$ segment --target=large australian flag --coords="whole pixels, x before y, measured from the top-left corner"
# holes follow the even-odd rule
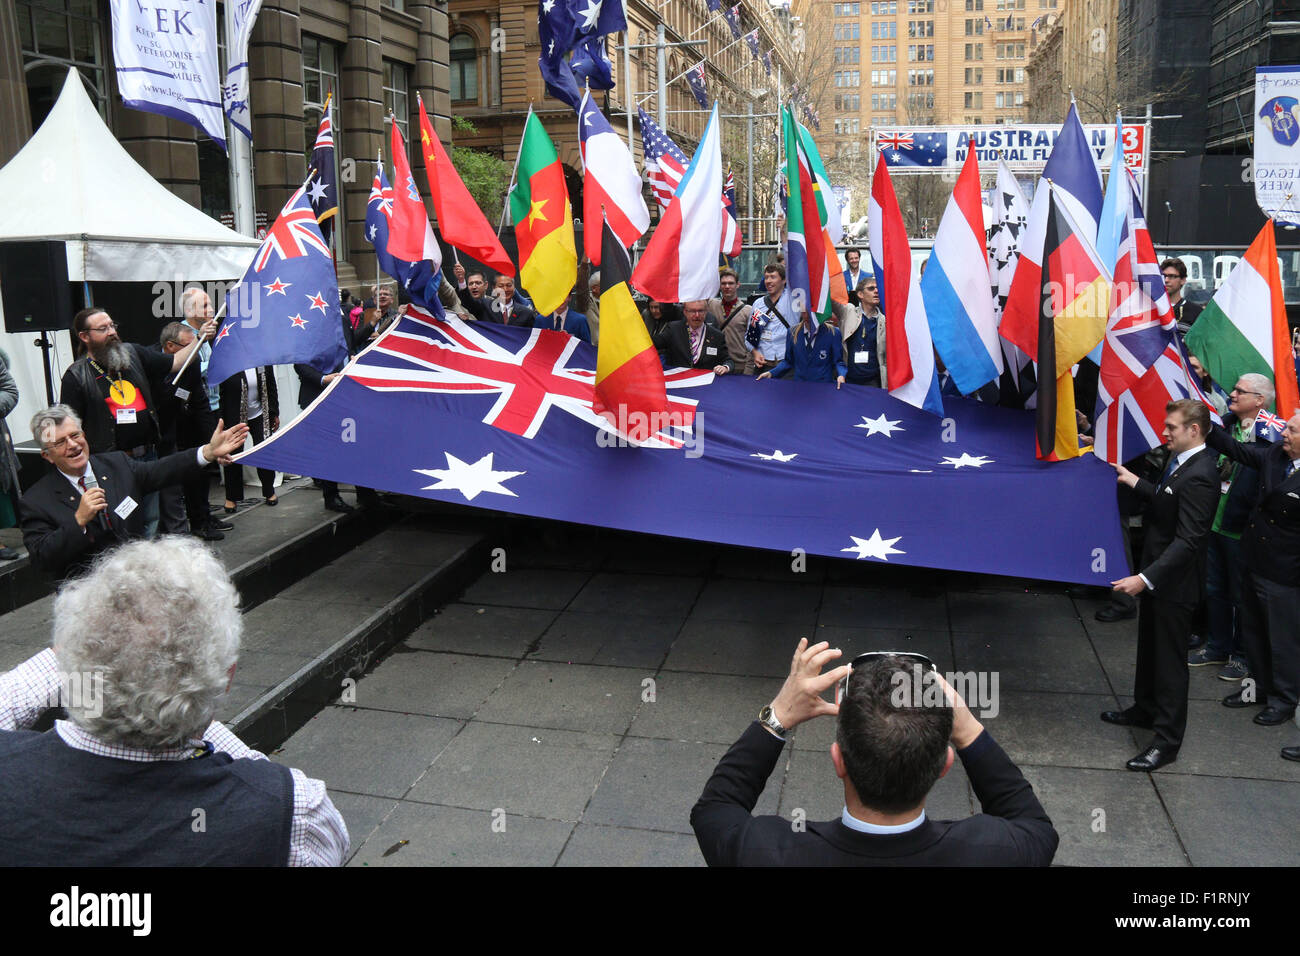
[[[947,403],[945,421],[891,397],[883,389],[787,381],[767,382],[688,368],[664,371],[668,410],[639,448],[619,441],[617,427],[593,410],[596,350],[565,332],[436,318],[413,307],[356,360],[311,411],[241,459],[250,464],[480,508],[634,531],[882,564],[904,564],[1104,585],[1128,573],[1111,468],[1091,458],[1046,464],[1033,458],[1033,414],[958,398]],[[356,443],[339,443],[337,423],[343,415],[356,420]]]
[[[292,195],[268,233],[239,284],[227,292],[225,319],[214,341],[207,376],[214,385],[249,368],[266,365],[306,364],[325,372],[338,368],[347,357],[336,277],[329,248],[322,235],[305,184]]]

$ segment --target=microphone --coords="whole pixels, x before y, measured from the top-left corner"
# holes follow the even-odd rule
[[[87,468],[86,474],[82,477],[88,491],[100,487],[92,468]],[[97,527],[104,532],[109,533],[110,529],[106,516],[106,509],[97,513],[96,517]]]

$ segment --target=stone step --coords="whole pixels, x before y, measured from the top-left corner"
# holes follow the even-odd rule
[[[488,538],[472,532],[444,530],[436,518],[410,516],[360,544],[246,613],[244,638],[233,684],[217,715],[250,746],[269,754],[346,689],[345,679],[356,680],[483,571],[489,550]]]

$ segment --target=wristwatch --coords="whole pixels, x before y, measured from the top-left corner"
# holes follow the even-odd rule
[[[788,735],[787,729],[783,727],[777,718],[771,705],[764,706],[760,711],[758,715],[758,720],[777,736],[783,739]]]

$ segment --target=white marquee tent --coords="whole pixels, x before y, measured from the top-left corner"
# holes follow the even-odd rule
[[[70,69],[63,90],[46,120],[19,153],[0,172],[0,242],[64,240],[70,281],[137,281],[234,280],[244,273],[259,242],[223,226],[161,185],[128,154],[99,115],[75,69]],[[34,333],[0,334],[0,347],[8,353],[21,401],[7,420],[16,443],[30,439],[28,420],[46,402],[39,350],[32,347]],[[54,368],[56,397],[59,377],[73,358],[67,331],[55,334]]]

